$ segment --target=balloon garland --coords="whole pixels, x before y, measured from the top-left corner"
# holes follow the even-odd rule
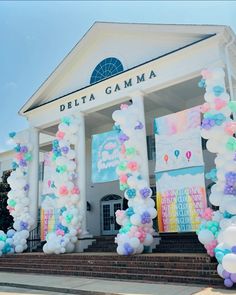
[[[143,179],[142,172],[142,145],[146,144],[143,140],[144,122],[141,121],[139,117],[139,112],[135,106],[123,104],[120,109],[114,112],[112,116],[115,123],[115,128],[119,128],[121,131],[119,137],[121,143],[120,158],[120,163],[116,170],[119,177],[120,185],[120,189],[124,191],[124,196],[128,201],[128,210],[116,210],[116,221],[121,227],[115,241],[118,245],[117,249],[117,253],[121,255],[130,255],[143,252],[145,246],[150,246],[153,241],[153,224],[152,219],[156,217],[155,202],[151,199],[152,191],[148,185],[147,181]]]
[[[236,111],[236,102],[232,101],[226,91],[224,77],[224,69],[218,68],[213,70],[207,69],[202,71],[202,79],[199,83],[199,87],[203,87],[207,90],[204,96],[206,102],[201,107],[203,115],[201,134],[202,137],[208,140],[206,146],[209,151],[217,154],[215,160],[216,168],[206,174],[206,178],[215,182],[211,189],[209,200],[213,206],[218,206],[220,210],[214,211],[211,208],[207,208],[203,216],[202,222],[197,232],[199,241],[206,247],[207,253],[211,256],[215,256],[218,262],[217,272],[224,280],[224,285],[231,288],[236,281],[236,140],[235,136],[236,128],[236,123],[231,118],[231,113]]]
[[[78,177],[76,171],[75,152],[72,147],[76,142],[78,137],[79,123],[77,119],[73,116],[62,118],[61,122],[58,127],[58,132],[55,134],[57,139],[53,141],[52,159],[55,163],[55,172],[52,176],[51,186],[56,196],[57,207],[60,211],[60,216],[59,218],[60,222],[57,226],[56,231],[48,234],[46,238],[46,243],[43,248],[44,253],[53,253],[58,254],[73,251],[77,240],[77,236],[81,231],[81,224],[83,217],[81,210],[79,208],[80,192],[79,187],[75,184],[79,181],[77,179]]]
[[[29,162],[32,160],[31,147],[18,138],[15,132],[11,132],[9,135],[11,142],[15,144],[14,151],[15,149],[15,155],[13,160],[12,165],[13,170],[7,180],[9,184],[11,189],[8,193],[7,209],[8,209],[14,220],[13,229],[8,230],[7,233],[0,231],[0,256],[3,254],[20,253],[27,249],[27,239],[29,236],[29,232],[30,228],[33,224],[33,219],[30,214],[29,209],[29,205],[30,201],[28,196],[29,186],[27,181],[28,177],[28,170]]]

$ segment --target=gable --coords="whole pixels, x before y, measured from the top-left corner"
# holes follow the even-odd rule
[[[95,23],[85,36],[73,49],[52,74],[30,99],[21,110],[22,113],[30,109],[77,90],[90,85],[92,75],[97,65],[106,58],[114,58],[120,61],[124,70],[127,70],[146,62],[204,39],[218,32],[223,27],[211,26],[190,26],[168,25],[135,24],[99,23]]]

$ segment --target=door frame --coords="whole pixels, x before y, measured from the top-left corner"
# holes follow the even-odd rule
[[[123,199],[118,195],[112,194],[111,194],[104,196],[100,201],[100,213],[101,211],[100,217],[101,231],[101,235],[114,235],[118,233],[118,229],[116,232],[113,225],[113,228],[109,231],[111,232],[104,232],[103,227],[104,223],[102,222],[104,221],[103,217],[103,205],[109,204],[110,206],[110,216],[113,212],[114,208],[114,204],[116,204],[116,203],[121,205],[121,209],[122,209],[122,205]],[[114,215],[115,217],[115,213],[114,211]],[[114,220],[114,224],[115,226],[115,222]]]

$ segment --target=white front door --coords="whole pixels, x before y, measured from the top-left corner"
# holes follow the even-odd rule
[[[102,235],[113,235],[117,234],[120,228],[120,227],[116,222],[115,216],[115,212],[118,210],[121,210],[122,204],[121,200],[114,200],[110,201],[103,201],[101,202],[102,222]]]

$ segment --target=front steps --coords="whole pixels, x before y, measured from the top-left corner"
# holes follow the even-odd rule
[[[126,257],[111,253],[92,253],[52,255],[48,255],[41,253],[26,253],[24,254],[5,255],[0,258],[0,271],[9,272],[48,274],[80,276],[105,278],[154,282],[190,283],[191,284],[218,285],[223,286],[223,281],[218,275],[216,269],[217,263],[205,254],[143,254]]]
[[[115,236],[111,235],[112,236],[98,236],[93,238],[97,240],[93,242],[92,245],[88,246],[88,248],[83,251],[86,252],[112,252],[116,253],[117,244],[115,244]]]
[[[206,249],[204,247],[199,241],[197,235],[194,233],[168,233],[166,234],[160,234],[160,244],[156,246],[157,247],[151,251],[154,253],[206,253]]]

